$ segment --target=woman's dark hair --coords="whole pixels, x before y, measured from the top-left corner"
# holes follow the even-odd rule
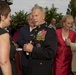
[[[5,16],[7,19],[8,14],[12,11],[11,10],[9,6],[6,2],[2,1],[0,1],[0,22],[1,20],[1,15]]]

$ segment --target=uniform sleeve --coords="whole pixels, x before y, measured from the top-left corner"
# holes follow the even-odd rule
[[[24,32],[21,28],[19,31],[18,41],[17,39],[17,43],[21,49],[26,42],[25,38],[24,40],[24,34],[23,36]]]
[[[39,47],[34,47],[33,50],[32,54],[32,58],[41,59],[47,59],[45,60],[49,59],[53,59],[56,53],[57,47],[57,38],[55,30],[53,28],[49,28],[47,31],[45,38],[44,45],[45,46]]]

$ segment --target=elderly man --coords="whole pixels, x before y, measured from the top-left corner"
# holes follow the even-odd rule
[[[24,51],[30,52],[29,64],[29,68],[28,75],[52,75],[52,63],[56,53],[57,47],[57,40],[55,30],[52,28],[48,28],[45,21],[44,22],[45,18],[45,12],[44,8],[41,7],[37,5],[33,7],[32,10],[32,14],[34,22],[34,23],[36,26],[36,28],[31,32],[30,37],[30,43],[24,45]]]
[[[30,33],[34,27],[33,18],[32,20],[32,15],[33,14],[29,13],[27,18],[28,24],[29,25],[26,25],[20,29],[19,34],[18,40],[17,43],[21,49],[22,47],[23,49],[23,45],[27,43],[29,41],[30,37]],[[23,75],[28,75],[28,65],[29,53],[28,53],[24,51],[22,51],[21,54],[21,64]]]

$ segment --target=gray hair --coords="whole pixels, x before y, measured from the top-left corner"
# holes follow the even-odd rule
[[[35,10],[33,9],[38,9],[45,14],[45,9],[42,7],[36,4],[35,4],[31,11]]]

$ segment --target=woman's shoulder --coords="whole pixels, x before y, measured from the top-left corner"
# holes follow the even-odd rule
[[[70,34],[73,35],[71,34],[76,35],[76,31],[75,33],[73,30],[70,30]]]
[[[74,33],[76,32],[70,29],[70,32]]]
[[[5,29],[1,28],[0,29],[0,35],[6,33],[8,33]]]

